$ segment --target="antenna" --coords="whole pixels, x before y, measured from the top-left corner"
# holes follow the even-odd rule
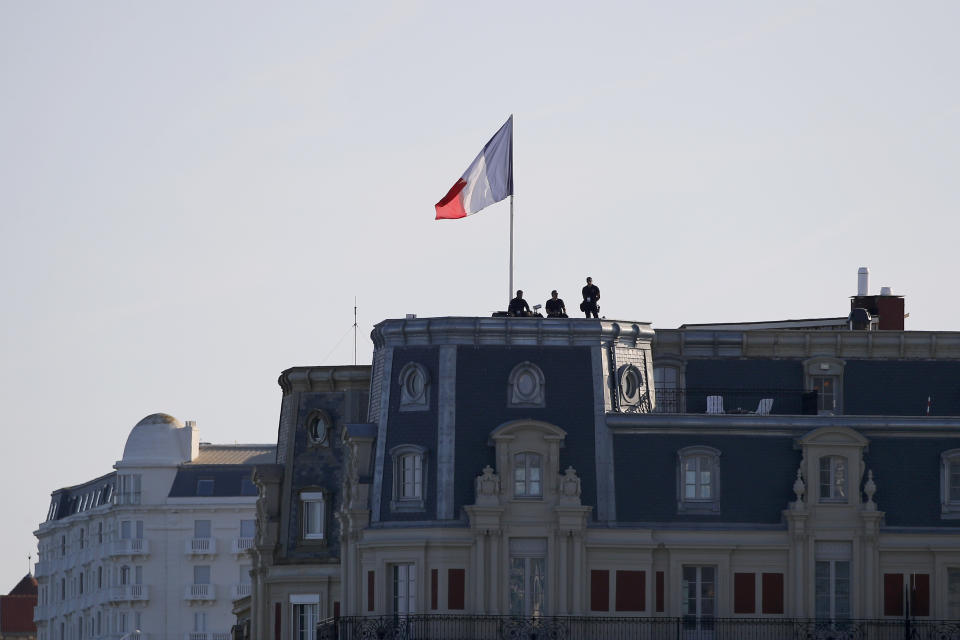
[[[353,326],[354,334],[354,365],[358,364],[357,363],[357,303],[357,299],[355,295],[354,308],[354,322]]]
[[[32,554],[28,554],[28,569],[27,573],[28,575],[32,575]]]

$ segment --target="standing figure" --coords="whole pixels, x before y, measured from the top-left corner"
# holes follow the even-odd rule
[[[527,317],[531,315],[530,309],[528,303],[523,298],[523,290],[517,290],[515,298],[510,301],[508,308],[508,315],[515,317]]]
[[[599,307],[597,303],[600,297],[600,291],[598,287],[592,283],[592,277],[586,277],[586,285],[582,290],[583,301],[580,307],[585,314],[585,318],[590,318],[592,313],[593,318],[598,318]]]
[[[554,289],[551,293],[551,299],[547,300],[545,304],[546,311],[549,318],[568,318],[565,306],[564,301],[558,297],[558,292]]]

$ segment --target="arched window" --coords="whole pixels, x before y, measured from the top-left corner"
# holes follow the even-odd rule
[[[508,408],[540,408],[545,407],[545,378],[540,368],[532,362],[521,362],[513,368],[508,378]]]
[[[430,376],[426,368],[415,362],[409,362],[401,369],[399,377],[400,393],[400,403],[399,408],[401,412],[418,411],[427,411],[429,407]]]
[[[705,446],[692,446],[678,450],[678,468],[677,479],[678,511],[685,513],[719,513],[720,507],[720,450]]]
[[[514,497],[529,498],[539,498],[543,496],[543,473],[542,457],[539,453],[527,452],[521,452],[514,455],[513,477]]]

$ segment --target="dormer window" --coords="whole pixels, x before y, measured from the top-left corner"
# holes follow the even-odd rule
[[[415,445],[399,445],[390,451],[393,462],[393,499],[391,503],[391,509],[397,511],[403,511],[407,510],[420,511],[424,509],[424,498],[426,491],[426,479],[424,471],[425,467],[426,449]]]
[[[846,503],[848,498],[847,477],[848,479],[847,460],[842,456],[822,456],[820,460],[820,502],[835,502]]]
[[[514,496],[520,498],[539,498],[543,497],[542,476],[542,457],[539,453],[521,452],[514,455]]]
[[[718,513],[720,508],[719,498],[720,490],[720,451],[711,447],[703,446],[693,446],[684,448],[678,451],[678,511],[682,513]]]
[[[941,464],[940,479],[941,491],[941,517],[948,519],[960,519],[960,449],[953,449],[941,453]]]
[[[214,492],[214,479],[210,478],[202,478],[197,480],[197,496],[212,496]]]

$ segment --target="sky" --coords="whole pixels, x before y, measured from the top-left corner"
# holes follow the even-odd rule
[[[510,207],[503,201],[465,220],[434,221],[434,207],[510,114],[514,114],[515,284],[532,304],[545,302],[554,287],[573,309],[586,275],[601,287],[601,314],[670,328],[689,323],[846,316],[860,265],[871,269],[871,294],[884,285],[905,296],[910,330],[956,330],[960,298],[954,297],[960,164],[959,2],[820,2],[301,2],[70,2],[0,1],[0,409],[0,460],[8,525],[0,530],[0,593],[23,577],[52,491],[111,471],[134,424],[156,411],[197,421],[204,442],[275,443],[281,395],[275,379],[290,366],[353,364],[354,299],[358,301],[357,362],[369,364],[373,323],[406,314],[484,316],[507,305]]]

